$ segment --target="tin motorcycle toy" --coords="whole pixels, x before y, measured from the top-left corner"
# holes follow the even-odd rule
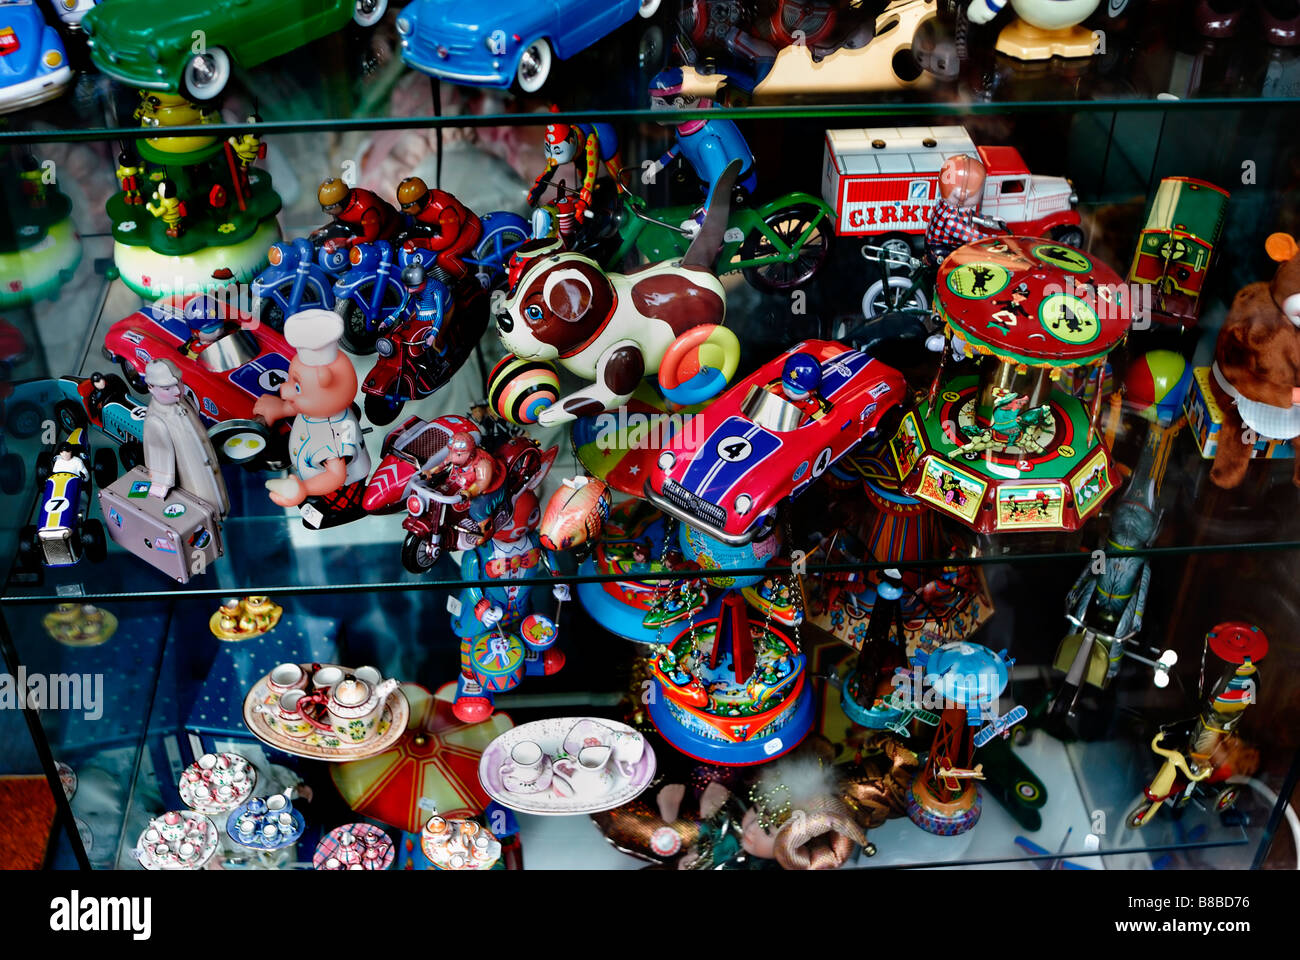
[[[468,358],[487,328],[489,293],[472,277],[459,286],[459,298],[440,278],[426,272],[419,262],[413,262],[401,272],[406,295],[405,303],[395,316],[381,324],[374,348],[380,358],[362,385],[366,418],[380,427],[396,421],[406,402],[427,397],[447,383]]]
[[[522,436],[497,435],[483,439],[483,448],[472,432],[457,432],[406,485],[407,516],[402,523],[407,533],[402,546],[402,564],[413,573],[426,573],[446,550],[472,550],[488,542],[513,517],[516,500],[526,491],[534,491],[540,486],[558,453],[558,446],[543,451],[537,442]]]

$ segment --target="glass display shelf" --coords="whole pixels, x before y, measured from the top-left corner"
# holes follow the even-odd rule
[[[554,64],[549,82],[535,96],[441,83],[403,64],[396,26],[399,4],[373,30],[349,27],[247,71],[237,66],[226,92],[227,124],[216,129],[223,134],[238,129],[255,110],[268,132],[400,129],[445,126],[494,126],[536,122],[535,114],[558,103],[567,119],[623,121],[650,117],[647,83],[662,67],[685,64],[699,74],[693,84],[716,98],[720,116],[782,118],[801,115],[889,117],[925,112],[969,115],[983,113],[1125,110],[1158,104],[1168,112],[1217,105],[1252,111],[1300,94],[1300,54],[1293,48],[1269,46],[1259,25],[1249,17],[1233,39],[1206,39],[1196,32],[1191,2],[1132,0],[1118,17],[1107,16],[1108,4],[1087,23],[1103,52],[1091,57],[1026,63],[993,51],[1006,16],[985,27],[969,24],[950,0],[905,0],[896,4],[898,24],[861,49],[838,50],[818,64],[806,49],[782,49],[773,63],[754,63],[693,40],[677,26],[685,3],[664,2],[651,20],[633,19],[590,48]],[[130,118],[138,99],[134,90],[95,71],[77,73],[69,91],[56,101],[3,118],[0,141],[113,139],[130,141],[143,135]],[[854,89],[809,92],[802,80],[834,68],[854,75]],[[82,37],[67,41],[73,67],[83,70],[89,62]]]

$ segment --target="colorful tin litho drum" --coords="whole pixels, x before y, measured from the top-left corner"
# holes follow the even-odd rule
[[[525,647],[516,635],[493,632],[462,642],[470,645],[468,665],[476,680],[487,690],[494,693],[507,691],[518,685],[524,675],[525,665]]]

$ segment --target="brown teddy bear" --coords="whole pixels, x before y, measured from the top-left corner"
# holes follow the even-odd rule
[[[1244,479],[1255,436],[1276,440],[1291,440],[1295,451],[1300,430],[1300,244],[1289,234],[1275,233],[1264,244],[1270,257],[1280,263],[1272,281],[1251,283],[1238,293],[1218,337],[1210,381],[1211,392],[1224,414],[1210,480],[1223,489],[1236,488]],[[1300,457],[1296,458],[1293,481],[1300,486]]]

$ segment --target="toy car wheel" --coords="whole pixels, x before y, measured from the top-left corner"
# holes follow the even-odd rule
[[[119,359],[118,363],[122,373],[123,377],[131,388],[137,393],[144,394],[148,393],[148,387],[144,380],[143,376],[130,366],[125,359]]]
[[[122,444],[119,449],[119,458],[124,470],[128,471],[144,462],[143,449],[141,442],[132,440]]]
[[[107,555],[105,531],[101,522],[96,519],[89,519],[83,522],[80,532],[80,539],[86,555],[92,562],[102,562]]]
[[[224,90],[231,74],[231,66],[229,57],[225,51],[219,47],[212,47],[201,53],[193,54],[183,68],[180,85],[182,94],[188,99],[198,102],[211,101],[217,98]]]
[[[353,18],[355,23],[363,27],[371,27],[380,21],[386,13],[388,5],[388,0],[356,0]]]
[[[53,468],[53,454],[48,451],[43,451],[36,457],[35,468],[35,475],[38,483],[42,483],[51,475]]]
[[[652,76],[662,70],[665,64],[665,46],[663,31],[656,23],[647,27],[641,36],[638,43],[638,67],[643,75]]]
[[[101,448],[95,452],[93,460],[93,471],[96,485],[101,489],[108,488],[117,478],[117,458],[111,449]]]
[[[87,416],[83,407],[78,404],[65,400],[56,405],[55,412],[60,426],[65,432],[70,433],[79,428],[87,427]]]
[[[1085,242],[1085,236],[1081,226],[1069,225],[1052,228],[1050,232],[1051,239],[1059,243],[1078,248],[1082,248]]]
[[[272,298],[254,297],[250,306],[250,314],[258,323],[269,327],[278,332],[282,332],[285,319],[284,312],[278,303]]]
[[[1126,825],[1130,828],[1138,828],[1146,824],[1150,818],[1152,805],[1150,801],[1145,800],[1130,813],[1126,819]]]
[[[401,555],[403,566],[410,572],[420,574],[425,573],[434,566],[440,555],[440,549],[432,543],[428,537],[419,535],[415,533],[408,533],[403,543]]]
[[[1235,807],[1240,794],[1240,788],[1236,786],[1229,786],[1221,791],[1218,795],[1215,806],[1216,813],[1223,813]]]
[[[7,432],[13,437],[19,439],[26,439],[34,436],[41,430],[44,419],[43,410],[37,405],[30,402],[22,401],[8,406],[5,422]]]
[[[796,249],[794,260],[782,259],[766,236],[757,229],[751,231],[742,244],[741,259],[771,259],[766,263],[744,269],[746,279],[757,289],[767,292],[790,290],[808,281],[820,270],[830,253],[831,238],[828,221],[820,207],[807,203],[797,204],[775,211],[763,219],[766,226],[787,245],[793,246],[807,233],[806,239]]]
[[[661,0],[641,0],[638,10],[638,15],[643,18],[649,18],[654,16],[661,6]]]
[[[929,306],[923,291],[914,285],[906,276],[891,276],[884,280],[875,281],[864,294],[862,302],[863,317],[869,320],[894,312],[912,312],[925,315],[929,313]]]
[[[393,400],[386,397],[370,395],[364,397],[364,412],[367,419],[376,426],[385,426],[396,420],[404,407],[405,401]]]
[[[0,491],[7,495],[12,495],[22,491],[25,479],[25,466],[21,457],[13,453],[5,453],[0,459]]]
[[[523,93],[535,93],[542,89],[549,77],[554,57],[550,43],[544,38],[539,38],[527,46],[521,53],[516,71],[516,84]]]

